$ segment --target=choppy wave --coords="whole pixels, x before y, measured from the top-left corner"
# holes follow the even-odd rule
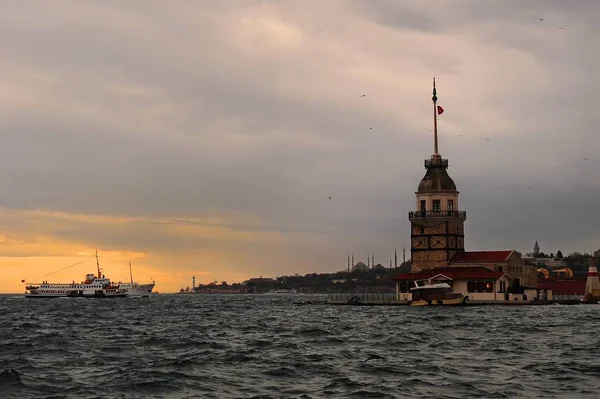
[[[588,305],[529,307],[417,308],[401,307],[356,307],[313,305],[299,306],[291,304],[296,298],[271,296],[161,295],[133,301],[124,299],[51,300],[16,300],[9,296],[0,296],[0,398],[212,398],[396,398],[419,397],[443,398],[596,397],[600,391],[600,306]]]

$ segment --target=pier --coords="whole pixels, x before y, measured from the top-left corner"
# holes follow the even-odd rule
[[[410,300],[399,300],[396,293],[336,293],[329,294],[325,303],[329,305],[380,306],[406,306],[410,305]],[[469,299],[464,306],[534,306],[560,304],[563,305],[571,305],[582,304],[583,296],[564,295],[556,297],[551,300],[542,300],[538,299],[528,300],[477,300]]]

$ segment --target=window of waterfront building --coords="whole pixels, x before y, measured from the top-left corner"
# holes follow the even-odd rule
[[[420,210],[421,212],[425,212],[426,210],[426,202],[425,200],[421,200],[420,203]]]
[[[467,286],[467,290],[468,292],[477,293],[489,293],[493,292],[493,282],[489,281],[479,281],[475,280],[477,281],[468,281]]]
[[[400,292],[405,293],[409,292],[409,289],[410,285],[408,281],[401,281],[400,284]]]
[[[449,211],[453,211],[453,200],[448,200],[447,203],[447,210]]]
[[[433,200],[433,209],[431,209],[435,212],[440,212],[441,210],[441,201],[439,200]]]

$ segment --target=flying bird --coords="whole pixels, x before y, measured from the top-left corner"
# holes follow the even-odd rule
[[[540,21],[544,21],[543,18],[540,18]]]
[[[365,97],[366,95],[367,94],[363,94],[362,96],[361,94],[361,97]]]
[[[563,30],[563,29],[564,28],[560,27],[556,29]]]
[[[486,138],[486,140],[491,141],[491,139],[490,138]]]
[[[458,134],[460,135],[456,135],[459,137],[465,136],[462,134]]]
[[[328,198],[331,200],[332,198],[329,196]]]
[[[368,128],[371,130],[372,130],[372,127]]]
[[[584,160],[588,160],[588,158],[584,158]]]

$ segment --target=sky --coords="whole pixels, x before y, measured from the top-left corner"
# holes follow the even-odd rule
[[[595,209],[600,195],[599,112],[600,26],[596,22],[600,1],[439,0],[435,2],[387,0],[318,0],[286,1],[218,0],[166,2],[160,0],[104,1],[56,0],[47,8],[32,0],[1,1],[0,23],[0,292],[23,292],[22,280],[78,281],[95,269],[94,251],[98,248],[102,270],[113,280],[129,279],[128,261],[132,261],[134,278],[141,283],[154,278],[158,292],[173,292],[191,284],[192,274],[200,284],[216,281],[240,282],[248,278],[345,270],[349,252],[359,261],[374,253],[376,263],[388,265],[395,248],[410,247],[409,211],[415,209],[415,191],[425,172],[423,161],[433,153],[432,77],[436,78],[439,103],[446,111],[439,118],[440,153],[449,160],[449,172],[460,192],[460,210],[467,211],[465,249],[530,251],[537,239],[543,252],[582,252],[600,247],[600,213]]]

